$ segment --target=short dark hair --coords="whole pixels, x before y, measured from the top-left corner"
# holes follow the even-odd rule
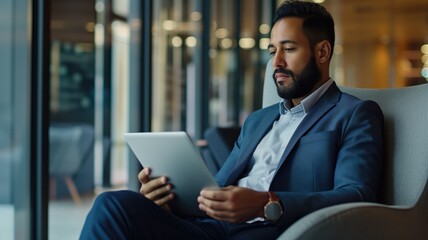
[[[335,42],[334,21],[330,13],[321,5],[316,3],[310,2],[306,2],[294,0],[287,0],[282,3],[278,8],[273,19],[272,27],[279,19],[287,17],[294,17],[303,18],[303,26],[302,28],[303,32],[307,37],[310,44],[312,50],[315,45],[321,41],[326,40],[328,41],[333,49]]]

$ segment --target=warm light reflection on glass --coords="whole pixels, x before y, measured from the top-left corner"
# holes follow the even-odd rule
[[[259,42],[259,48],[262,49],[267,49],[270,42],[270,39],[268,38],[261,38]]]
[[[218,38],[226,38],[228,35],[228,30],[225,28],[220,28],[215,31],[215,36]]]
[[[220,47],[224,49],[228,49],[232,47],[233,43],[231,39],[229,38],[225,38],[221,40],[220,43]]]
[[[261,34],[268,34],[270,30],[270,26],[267,24],[262,24],[261,26],[260,24],[259,31]]]
[[[256,44],[254,39],[252,38],[246,37],[248,38],[241,38],[239,41],[239,46],[244,49],[250,49],[254,47],[255,45]]]
[[[116,35],[126,39],[130,38],[129,37],[129,28],[126,26],[125,26],[123,22],[119,21],[113,21],[112,23],[112,27],[116,33]]]
[[[201,20],[202,15],[201,14],[200,12],[192,12],[190,16],[190,17],[192,21],[197,21]]]
[[[313,2],[318,3],[322,3],[326,0],[313,0]]]
[[[102,46],[104,43],[104,26],[101,24],[96,24],[95,29],[95,37],[94,35],[95,40],[94,41],[97,46]]]
[[[177,23],[175,21],[171,20],[166,20],[162,23],[162,27],[165,28],[163,29],[168,31],[175,30],[177,26]]]
[[[334,54],[339,55],[343,54],[343,46],[339,44],[336,44],[334,47]]]
[[[428,65],[428,54],[426,54],[422,56],[421,60],[423,64]]]
[[[191,47],[191,48],[196,46],[197,45],[197,41],[196,37],[192,36],[190,36],[186,38],[185,43],[187,47]]]
[[[174,48],[175,47],[180,47],[182,46],[182,42],[183,42],[181,37],[177,36],[174,36],[171,40],[171,42]]]
[[[105,5],[103,1],[97,1],[95,5],[95,11],[101,13],[102,11],[103,13],[105,9]]]
[[[87,32],[94,32],[95,30],[95,23],[93,22],[88,22],[87,24],[86,22],[85,28]]]
[[[420,49],[423,54],[428,54],[428,44],[425,44],[421,46],[421,49]]]

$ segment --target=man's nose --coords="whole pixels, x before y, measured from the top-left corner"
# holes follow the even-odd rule
[[[285,57],[283,53],[277,52],[273,57],[272,64],[275,69],[278,68],[286,68],[287,64],[286,63]]]

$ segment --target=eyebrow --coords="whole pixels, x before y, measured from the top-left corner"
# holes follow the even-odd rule
[[[282,45],[287,44],[297,44],[297,42],[290,40],[284,40],[280,41],[281,46]],[[272,43],[271,42],[268,46],[268,49],[274,47]]]

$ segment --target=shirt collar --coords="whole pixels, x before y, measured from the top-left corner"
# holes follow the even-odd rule
[[[301,103],[297,106],[290,108],[291,104],[290,104],[289,100],[284,99],[280,101],[279,106],[279,112],[282,116],[288,112],[294,112],[292,111],[296,109],[303,108],[304,113],[308,113],[315,104],[327,90],[331,85],[334,82],[331,78],[328,80],[322,85],[308,96],[301,101]]]

